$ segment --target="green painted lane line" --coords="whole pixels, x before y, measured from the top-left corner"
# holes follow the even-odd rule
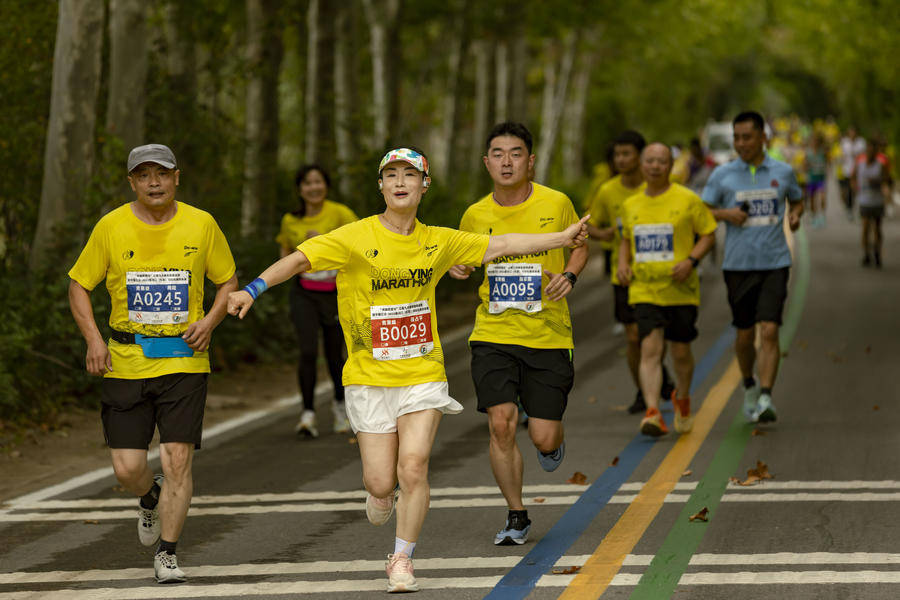
[[[684,507],[662,545],[630,596],[630,600],[657,600],[671,597],[707,529],[706,524],[689,522],[689,517],[705,507],[709,509],[708,518],[713,519],[730,478],[737,469],[755,425],[746,422],[742,413],[738,410],[715,454],[711,464]],[[796,333],[805,303],[810,277],[810,265],[808,240],[802,227],[794,234],[797,241],[796,280],[792,294],[789,299],[783,326],[780,330],[780,345],[784,356]]]

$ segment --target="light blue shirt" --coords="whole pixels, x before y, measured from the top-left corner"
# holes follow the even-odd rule
[[[723,270],[773,270],[791,265],[791,257],[783,229],[786,202],[802,202],[802,193],[791,166],[766,155],[762,163],[755,169],[739,158],[714,169],[702,193],[702,200],[713,209],[740,207],[745,202],[749,208],[748,219],[739,227],[726,221],[726,238]]]

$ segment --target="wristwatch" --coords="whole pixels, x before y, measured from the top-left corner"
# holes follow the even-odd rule
[[[699,259],[696,258],[692,256],[688,256],[688,258],[692,264],[692,267],[696,268],[697,267],[699,263]]]
[[[574,273],[566,271],[562,273],[562,277],[563,275],[570,283],[573,287],[576,283],[577,279],[577,277]]]

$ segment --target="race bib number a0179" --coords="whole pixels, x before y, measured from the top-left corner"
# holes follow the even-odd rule
[[[767,226],[777,224],[778,220],[777,205],[777,190],[770,188],[765,189],[738,191],[736,194],[736,200],[739,205],[746,203],[748,208],[748,217],[743,226]]]
[[[541,294],[541,284],[542,268],[541,264],[531,263],[501,263],[488,265],[486,271],[489,289],[489,314],[499,314],[509,308],[519,309],[529,313],[542,311]]]
[[[635,249],[635,263],[670,261],[674,259],[674,226],[670,222],[669,223],[655,224],[634,225],[633,230]]]
[[[431,321],[432,315],[427,300],[405,304],[371,306],[370,311],[373,357],[377,360],[393,360],[413,358],[426,355],[432,351],[434,347]]]
[[[188,319],[190,272],[185,270],[176,271],[130,271],[126,273],[126,284],[129,318],[131,322],[145,324],[173,324],[186,323]]]

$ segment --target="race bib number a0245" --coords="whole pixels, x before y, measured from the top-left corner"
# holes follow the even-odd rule
[[[184,269],[176,271],[130,271],[126,273],[127,302],[130,322],[144,324],[173,324],[186,323],[188,319],[190,273]]]
[[[634,225],[633,230],[635,249],[635,263],[670,261],[674,259],[674,226],[670,222],[669,223],[655,224]]]
[[[405,304],[371,306],[370,311],[373,357],[377,360],[393,360],[413,358],[426,355],[432,351],[434,347],[431,321],[432,315],[427,300]]]
[[[542,265],[535,263],[501,263],[488,265],[486,271],[489,288],[489,314],[499,314],[509,308],[519,309],[529,313],[542,311],[541,294],[541,287]]]
[[[765,189],[738,191],[736,194],[736,200],[739,205],[747,203],[748,211],[748,217],[743,226],[767,226],[777,224],[778,220],[777,205],[777,190],[770,188]]]

